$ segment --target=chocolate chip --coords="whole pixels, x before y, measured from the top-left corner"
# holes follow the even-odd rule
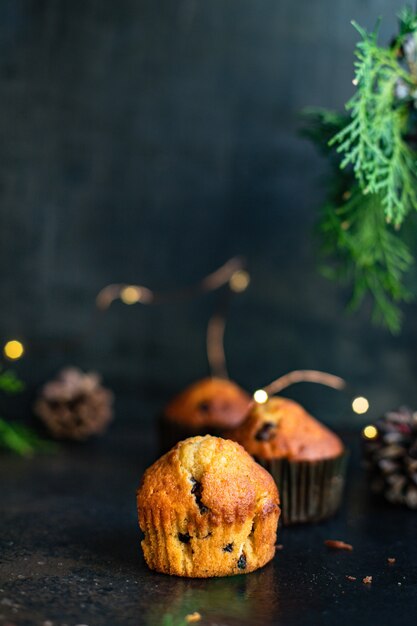
[[[198,405],[198,410],[199,410],[206,413],[207,412],[209,411],[210,407],[210,402],[208,401],[201,401]]]
[[[270,422],[265,422],[261,427],[256,433],[255,435],[255,439],[259,441],[270,441],[275,435],[275,424]]]
[[[191,481],[193,484],[193,486],[191,490],[191,494],[194,495],[196,503],[200,510],[201,515],[202,514],[207,513],[209,509],[202,502],[202,488],[201,483],[197,481],[192,476]]]
[[[238,568],[241,569],[245,569],[247,564],[246,561],[246,557],[244,553],[242,553],[238,560],[237,565]]]
[[[233,543],[230,543],[225,546],[224,545],[223,551],[225,552],[229,552],[229,553],[233,551]]]
[[[178,537],[179,541],[183,543],[188,544],[191,538],[191,537],[188,533],[182,534],[184,533],[178,533]]]

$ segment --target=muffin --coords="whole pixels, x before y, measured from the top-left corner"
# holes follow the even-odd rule
[[[282,505],[282,518],[284,524],[321,520],[335,513],[340,504],[343,489],[346,454],[343,444],[339,437],[305,411],[297,402],[281,397],[270,397],[265,404],[254,403],[246,419],[241,426],[225,435],[238,442],[262,465],[273,475],[279,488]]]
[[[180,576],[203,578],[248,573],[261,567],[273,558],[275,551],[276,531],[280,511],[278,492],[273,478],[237,443],[212,436],[190,438],[179,443],[146,471],[137,493],[139,525],[145,536],[141,543],[146,563],[150,568],[159,572]]]
[[[242,422],[248,410],[251,400],[250,396],[235,383],[227,379],[213,377],[200,380],[187,387],[184,391],[173,398],[166,407],[160,420],[160,438],[161,448],[164,453],[179,441],[188,437],[209,434],[220,436],[223,430],[235,428]]]

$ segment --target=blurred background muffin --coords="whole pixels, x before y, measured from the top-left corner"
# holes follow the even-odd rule
[[[283,397],[271,397],[264,403],[254,403],[245,421],[234,430],[227,433],[230,438],[238,442],[260,463],[273,475],[279,488],[282,505],[282,519],[285,524],[299,522],[318,521],[331,515],[336,511],[340,503],[344,484],[345,448],[339,437],[309,414],[300,404]]]
[[[213,377],[202,379],[192,384],[172,399],[166,406],[160,419],[160,441],[162,450],[165,451],[172,447],[177,441],[192,436],[209,434],[219,435],[224,431],[239,426],[247,413],[251,400],[249,394],[231,380]]]

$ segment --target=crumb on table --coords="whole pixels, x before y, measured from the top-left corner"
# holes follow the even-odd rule
[[[372,582],[372,576],[366,576],[364,577],[362,582],[365,584],[371,584]]]
[[[194,612],[194,613],[186,615],[185,619],[187,623],[193,623],[197,622],[201,620],[201,614],[197,612]]]
[[[335,550],[341,550],[350,551],[354,550],[352,545],[340,540],[325,540],[324,543],[328,548]]]

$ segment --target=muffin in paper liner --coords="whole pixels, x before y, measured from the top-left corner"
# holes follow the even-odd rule
[[[275,554],[276,531],[280,511],[278,494],[274,479],[236,443],[211,436],[192,438],[182,442],[156,462],[146,471],[137,494],[138,515],[140,527],[144,534],[142,545],[145,560],[149,567],[159,572],[180,576],[202,578],[248,573],[261,567],[271,560]]]
[[[169,451],[178,441],[191,437],[208,435],[221,436],[224,430],[237,427],[243,420],[250,406],[250,396],[234,382],[227,379],[212,377],[199,380],[190,385],[172,399],[167,405],[158,420],[159,440],[161,452]]]
[[[335,459],[329,459],[322,461],[290,461],[286,459],[264,460],[254,458],[270,472],[277,484],[281,500],[281,518],[284,525],[288,525],[296,523],[315,522],[328,518],[335,514],[340,506],[343,493],[348,455],[347,451]]]
[[[282,507],[283,524],[318,521],[334,515],[340,505],[343,491],[347,454],[339,437],[305,411],[298,403],[283,397],[271,397],[264,403],[254,403],[245,421],[238,427],[224,435],[238,442],[263,466],[272,474],[278,486]]]

